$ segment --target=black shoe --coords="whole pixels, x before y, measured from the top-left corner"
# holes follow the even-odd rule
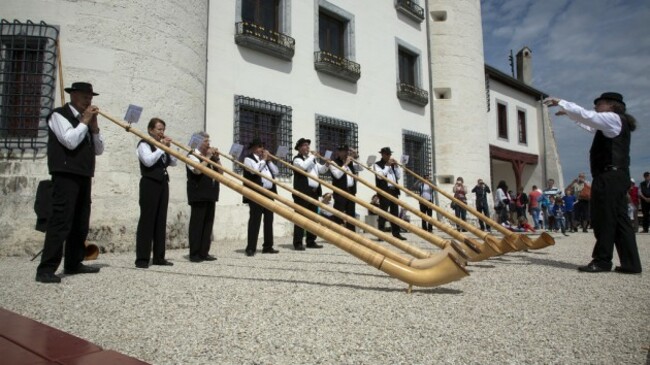
[[[205,261],[215,261],[218,259],[214,256],[209,254],[204,257],[202,257],[202,260]]]
[[[636,270],[620,267],[622,266],[616,266],[614,270],[616,272],[626,274],[640,274],[641,272],[641,270]]]
[[[302,245],[294,245],[294,250],[299,251],[305,251],[305,247],[301,244]]]
[[[164,259],[160,260],[154,260],[152,263],[152,265],[163,266],[172,266],[175,264],[167,260]]]
[[[189,259],[190,262],[199,263],[204,261],[204,259],[200,257],[196,256],[190,256]]]
[[[62,279],[58,276],[52,273],[37,273],[35,279],[37,282],[46,283],[60,283]]]
[[[646,229],[641,232],[643,233],[649,233],[649,230]]]
[[[561,233],[565,236],[570,236],[566,233]]]
[[[135,264],[136,268],[140,268],[147,269],[149,267],[149,263],[147,262],[136,262]]]
[[[585,228],[584,227],[582,232],[584,233],[588,233],[588,230]]]
[[[269,248],[263,248],[262,253],[265,254],[275,254],[279,253],[279,251],[274,249],[271,247]]]
[[[306,244],[306,247],[309,248],[315,249],[319,249],[323,248],[323,246],[315,243],[314,241],[314,243],[310,243]]]
[[[399,233],[397,234],[393,234],[393,236],[401,240],[406,240],[406,238],[400,234]]]
[[[81,274],[94,273],[98,273],[101,269],[97,267],[88,266],[81,264],[80,264],[75,268],[74,269],[68,268],[64,268],[64,274],[68,275]]]
[[[612,269],[610,268],[604,268],[599,266],[592,262],[585,266],[581,266],[577,269],[582,272],[598,273],[599,272],[608,272]]]
[[[246,249],[245,252],[246,256],[251,257],[255,255],[255,251],[254,250]]]

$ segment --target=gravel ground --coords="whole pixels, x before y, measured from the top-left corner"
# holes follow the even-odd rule
[[[154,364],[645,364],[650,360],[650,274],[578,273],[576,266],[588,263],[593,243],[592,234],[574,233],[570,237],[556,236],[556,245],[539,251],[512,253],[469,265],[470,277],[437,288],[414,288],[412,295],[405,294],[407,286],[327,243],[323,250],[291,251],[290,238],[277,239],[280,254],[244,257],[244,242],[215,242],[212,252],[220,258],[215,262],[189,263],[186,250],[170,250],[166,257],[176,264],[172,267],[133,268],[134,253],[104,254],[90,264],[102,267],[101,273],[65,277],[60,285],[45,285],[33,281],[37,264],[26,257],[0,257],[0,306],[111,349]],[[644,269],[650,270],[650,234],[637,234]],[[405,234],[414,245],[429,247],[412,234]]]

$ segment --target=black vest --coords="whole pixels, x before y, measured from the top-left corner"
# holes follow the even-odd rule
[[[146,177],[161,182],[165,181],[169,181],[168,173],[166,169],[169,165],[170,161],[170,156],[165,152],[165,163],[162,156],[150,167],[145,166],[140,160],[140,169],[142,177]],[[140,143],[146,143],[150,148],[152,153],[158,149],[147,141],[143,139],[138,142],[138,147]]]
[[[393,194],[400,195],[400,192],[396,187],[395,190],[391,190],[388,188],[388,184],[387,179],[380,179],[380,178],[376,176],[375,180],[376,184],[376,188],[377,187],[382,190],[393,193]],[[380,160],[375,163],[375,164],[379,166],[383,170],[388,162],[382,161],[384,160]],[[390,168],[394,169],[394,166]],[[395,173],[395,170],[392,171]],[[398,183],[398,181],[395,182]]]
[[[293,187],[300,192],[308,195],[313,197],[313,192],[308,183],[308,177],[298,172],[297,171],[294,175],[293,183]],[[316,191],[316,195],[320,197],[322,194],[322,189],[319,183]],[[297,154],[292,160],[298,159],[305,160],[305,158],[301,154]],[[293,195],[294,200],[299,197]]]
[[[262,178],[261,176],[248,171],[249,170],[245,169],[244,170],[243,174],[245,178],[254,182],[259,186],[263,186]],[[246,157],[251,159],[257,162],[259,162],[259,160],[253,155],[255,154],[250,154],[246,156]],[[268,189],[271,191],[275,193],[277,193],[277,188],[275,184],[273,184],[271,189]],[[244,196],[243,195],[243,200],[242,198],[243,203],[249,203],[250,201],[249,199]],[[272,178],[276,178],[275,177],[269,167],[269,171],[271,174]]]
[[[621,131],[618,136],[611,138],[606,137],[599,129],[594,137],[590,151],[590,165],[592,176],[596,176],[606,171],[608,167],[613,166],[619,169],[628,170],[630,162],[629,154],[631,137],[631,132],[627,121],[624,116],[619,114],[621,118]]]
[[[332,177],[334,186],[353,195],[357,193],[357,183],[356,179],[353,179],[353,186],[349,187],[347,185],[347,181],[348,177],[347,174],[343,173],[342,177],[337,179],[333,174]],[[343,168],[344,162],[341,158],[337,158],[332,161]],[[352,161],[348,165],[351,173],[356,175],[357,171],[355,170]],[[338,195],[335,191],[334,195],[336,196]]]
[[[60,143],[48,123],[48,145],[47,149],[48,157],[48,166],[50,174],[57,173],[68,173],[90,177],[94,177],[95,161],[95,155],[93,139],[88,130],[88,134],[75,149],[70,150]],[[48,116],[46,120],[50,119],[53,113],[58,113],[68,120],[75,129],[81,123],[74,115],[68,103],[62,107],[57,108]]]
[[[186,166],[187,180],[187,190],[188,202],[189,204],[197,202],[216,202],[219,198],[220,186],[219,182],[207,176],[203,173],[199,174],[195,174]],[[206,168],[216,171],[216,169],[210,163]]]

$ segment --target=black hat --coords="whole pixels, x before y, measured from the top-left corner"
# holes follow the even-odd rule
[[[254,147],[260,146],[264,147],[265,146],[264,142],[260,139],[256,137],[249,143],[248,148],[249,149],[253,148]]]
[[[75,91],[84,92],[90,93],[95,96],[100,95],[96,93],[94,93],[92,85],[90,83],[82,82],[74,82],[71,87],[67,88],[64,88],[65,92],[70,93]]]
[[[606,93],[602,93],[600,97],[599,97],[594,100],[594,104],[596,104],[601,100],[609,100],[621,103],[625,106],[625,104],[623,100],[623,96],[619,93],[613,92],[604,92]]]
[[[338,146],[337,150],[349,150],[349,149],[348,145],[344,144],[339,146]]]
[[[391,147],[384,147],[378,152],[380,153],[391,154],[394,152],[389,148]]]
[[[304,138],[300,138],[296,144],[294,149],[297,150],[299,150],[299,147],[304,143],[311,144],[311,140],[309,139]]]

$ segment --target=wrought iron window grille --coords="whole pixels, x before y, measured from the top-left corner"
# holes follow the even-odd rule
[[[419,88],[417,86],[401,82],[397,82],[397,96],[400,100],[404,100],[422,106],[426,106],[429,101],[429,95],[427,91]]]
[[[413,0],[397,0],[395,5],[397,10],[406,15],[410,18],[418,22],[422,22],[425,18],[424,12],[424,8],[423,8]]]
[[[316,139],[315,144],[320,155],[324,156],[327,150],[333,151],[332,159],[336,159],[336,153],[339,146],[346,145],[350,148],[354,149],[358,149],[358,125],[355,123],[321,115],[317,115],[315,124],[316,132]],[[320,178],[331,181],[331,177],[330,173],[320,174]]]
[[[286,60],[291,60],[295,52],[295,39],[287,35],[266,28],[257,24],[249,22],[239,22],[235,24],[236,29],[235,36],[235,42],[240,45],[280,58]]]
[[[423,177],[431,174],[431,136],[413,131],[403,130],[403,154],[408,155],[409,159],[406,167],[420,176]],[[404,180],[406,185],[409,189],[413,189],[418,181],[415,177],[409,174],[404,174]]]
[[[29,20],[24,23],[15,20],[11,22],[2,18],[0,22],[0,149],[12,150],[17,149],[23,152],[28,149],[36,151],[43,149],[47,146],[47,116],[53,111],[56,84],[57,50],[58,29],[43,22],[35,23]]]
[[[241,162],[248,153],[247,148],[249,143],[255,138],[260,138],[265,144],[267,150],[273,154],[276,154],[279,146],[287,146],[289,150],[285,156],[277,156],[277,157],[290,162],[292,158],[292,108],[287,106],[243,96],[236,95],[234,99],[234,116],[233,141],[243,145],[245,150],[239,158]],[[282,164],[278,163],[277,166],[281,172],[278,177],[283,178],[292,176],[292,172],[289,168]],[[235,166],[235,171],[242,173],[243,169],[239,166]]]
[[[345,58],[338,56],[326,51],[317,51],[315,54],[315,69],[321,72],[356,83],[359,79],[361,75],[360,64],[354,62]]]

